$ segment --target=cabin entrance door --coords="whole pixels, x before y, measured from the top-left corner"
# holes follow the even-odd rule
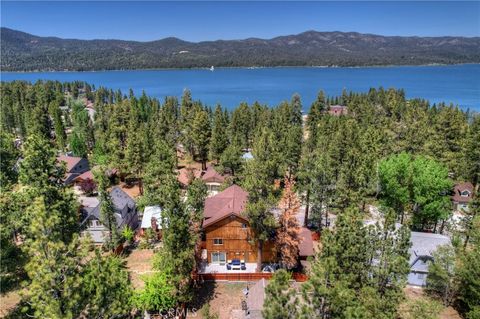
[[[226,253],[224,252],[213,252],[211,255],[212,264],[213,263],[223,265],[226,263]]]

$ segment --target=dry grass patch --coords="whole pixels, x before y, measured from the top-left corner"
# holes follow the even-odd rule
[[[440,301],[435,300],[424,294],[424,290],[421,288],[407,286],[404,290],[406,298],[405,302],[402,303],[399,308],[399,318],[404,319],[463,319],[454,308],[443,306]]]
[[[147,275],[153,273],[152,266],[152,259],[154,255],[154,251],[151,249],[134,249],[129,255],[126,259],[127,263],[127,268],[131,275],[132,284],[135,289],[143,288],[144,282],[142,279],[142,275]]]
[[[21,297],[20,296],[20,289],[16,290],[14,290],[7,292],[9,293],[1,294],[0,297],[0,318],[7,316],[9,312],[17,306],[20,301]]]
[[[210,304],[210,314],[218,314],[219,319],[232,319],[232,310],[241,310],[241,302],[244,297],[243,293],[243,289],[247,287],[247,285],[252,285],[252,283],[242,282],[205,282],[199,290],[194,305],[195,308],[200,309],[206,304]],[[197,318],[203,318],[202,311],[200,310],[197,314]]]

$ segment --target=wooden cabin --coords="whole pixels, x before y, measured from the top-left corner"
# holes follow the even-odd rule
[[[239,259],[249,263],[255,263],[257,260],[257,244],[255,241],[247,219],[243,214],[245,209],[248,197],[248,193],[237,185],[233,185],[214,196],[207,198],[205,203],[203,227],[204,235],[204,242],[201,247],[206,247],[202,253],[209,263],[225,264],[228,260]],[[263,249],[262,262],[272,262],[276,260],[272,242],[265,242]]]

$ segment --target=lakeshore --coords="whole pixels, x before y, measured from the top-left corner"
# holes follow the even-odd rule
[[[480,64],[462,64],[462,65],[434,66],[337,67],[296,67],[216,68],[213,72],[207,69],[176,69],[146,70],[59,72],[1,72],[2,81],[24,80],[34,82],[38,80],[85,81],[98,87],[102,86],[127,93],[131,87],[138,96],[144,91],[149,95],[162,100],[167,96],[180,96],[186,87],[192,91],[193,98],[213,107],[218,103],[232,110],[242,102],[252,103],[256,101],[273,106],[285,100],[289,100],[294,93],[300,93],[305,110],[314,101],[319,90],[324,90],[327,95],[340,95],[343,90],[359,92],[367,92],[371,87],[402,88],[406,91],[407,98],[423,98],[435,103],[443,102],[458,105],[463,109],[480,111]]]

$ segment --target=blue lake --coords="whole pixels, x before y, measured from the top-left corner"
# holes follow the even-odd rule
[[[137,95],[143,90],[149,95],[163,100],[165,96],[180,96],[185,88],[190,88],[194,100],[201,100],[204,104],[212,106],[218,103],[229,108],[235,107],[241,102],[251,103],[258,101],[263,104],[276,105],[285,100],[289,100],[294,93],[299,93],[306,109],[314,100],[319,90],[324,90],[327,95],[340,95],[343,88],[349,91],[366,92],[372,87],[403,88],[408,98],[419,97],[435,102],[455,103],[465,109],[469,108],[480,112],[480,64],[471,64],[467,65],[439,66],[362,67],[356,68],[318,68],[314,67],[276,68],[217,68],[213,72],[207,69],[175,70],[106,71],[96,72],[51,72],[29,73],[1,72],[1,81],[23,80],[32,81],[43,79],[63,81],[82,80],[98,86],[102,86],[127,93],[131,87]]]

